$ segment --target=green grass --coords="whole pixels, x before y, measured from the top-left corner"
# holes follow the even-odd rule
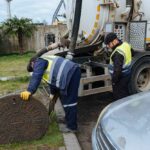
[[[0,145],[0,150],[36,150],[41,148],[39,147],[56,148],[63,146],[64,146],[63,142],[63,138],[58,129],[58,126],[56,122],[56,118],[55,115],[51,117],[51,121],[52,120],[50,124],[49,129],[45,136],[43,137],[41,138],[43,139],[28,142],[18,143],[11,144],[5,145]]]
[[[27,73],[26,69],[29,59],[35,54],[33,53],[29,53],[22,55],[16,54],[5,56],[0,56],[0,77],[9,76],[26,76],[28,75],[28,71]]]
[[[29,79],[26,77],[23,78],[18,80],[1,81],[0,82],[0,95],[7,93],[10,93],[16,91],[20,90],[18,91],[26,89],[28,84]]]

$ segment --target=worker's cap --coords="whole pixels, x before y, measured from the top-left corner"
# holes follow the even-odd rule
[[[32,63],[36,61],[37,57],[32,57],[29,61],[28,65],[27,66],[27,71],[29,72],[33,72],[33,68]]]
[[[104,40],[104,43],[107,45],[118,37],[117,36],[115,33],[110,33],[108,34],[107,34]]]

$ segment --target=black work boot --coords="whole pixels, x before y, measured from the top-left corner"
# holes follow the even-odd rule
[[[77,131],[78,130],[71,129],[65,126],[61,126],[60,129],[61,132],[66,133],[73,132],[71,133],[76,133]]]

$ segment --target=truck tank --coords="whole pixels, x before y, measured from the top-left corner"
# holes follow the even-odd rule
[[[81,13],[79,30],[77,43],[79,43],[82,45],[91,45],[98,41],[100,36],[104,35],[108,32],[112,32],[112,31],[116,32],[121,39],[129,41],[129,35],[127,27],[131,21],[146,21],[146,33],[145,37],[147,44],[150,40],[150,27],[149,23],[150,19],[149,5],[146,5],[150,2],[147,0],[91,0],[87,2],[87,0],[82,0],[82,6]],[[73,0],[65,0],[66,6],[66,11],[67,23],[68,31],[71,32],[72,30],[74,20],[75,6],[75,1]],[[121,25],[121,30],[117,30],[115,24],[119,25],[119,28]]]
[[[86,0],[82,0],[82,5],[80,23],[78,35],[78,42],[84,45],[92,44],[97,38],[101,33],[104,28],[106,22],[108,21],[109,17],[109,8],[104,6],[102,6],[100,5],[101,1],[95,0],[91,0],[87,2]],[[67,22],[68,30],[71,31],[72,29],[74,17],[75,5],[75,1],[71,0],[65,0],[66,6],[66,10]]]

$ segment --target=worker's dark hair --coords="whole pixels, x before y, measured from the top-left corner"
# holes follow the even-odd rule
[[[38,57],[32,57],[29,61],[29,62],[27,66],[27,71],[29,72],[33,72],[32,62],[35,62],[37,58]]]
[[[106,45],[113,41],[113,40],[117,38],[117,35],[114,33],[111,33],[107,34],[104,40],[104,42]]]

